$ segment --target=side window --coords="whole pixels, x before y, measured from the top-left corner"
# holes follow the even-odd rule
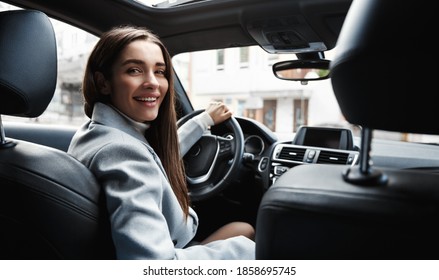
[[[86,119],[83,109],[83,104],[81,90],[81,86],[86,63],[91,50],[99,38],[78,28],[56,20],[52,20],[57,39],[58,55],[58,76],[57,87],[54,98],[45,113],[51,116],[41,116],[41,118],[46,117],[51,117],[47,121],[55,123],[69,124],[76,126],[82,124]]]
[[[88,57],[91,50],[97,41],[97,37],[80,29],[57,20],[51,19],[52,24],[55,32],[57,42],[58,62],[58,71],[57,86],[52,101],[44,113],[40,117],[27,119],[7,116],[2,116],[4,120],[8,121],[27,122],[36,122],[48,124],[58,124],[76,126],[81,125],[87,118],[83,110],[82,95],[80,90],[85,66]],[[12,10],[16,10],[21,8],[0,2],[0,11]]]

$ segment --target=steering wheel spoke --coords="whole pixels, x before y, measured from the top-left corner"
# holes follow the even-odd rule
[[[221,157],[231,157],[234,155],[235,151],[235,147],[234,143],[233,138],[226,138],[218,136],[217,139],[219,147],[218,156]]]

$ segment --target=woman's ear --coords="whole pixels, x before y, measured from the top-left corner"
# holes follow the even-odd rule
[[[111,87],[109,81],[105,79],[105,77],[102,72],[95,72],[94,75],[94,79],[96,83],[96,85],[98,89],[101,94],[107,95],[111,94]]]

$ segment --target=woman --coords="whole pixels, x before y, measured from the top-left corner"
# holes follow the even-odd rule
[[[195,235],[198,224],[198,217],[190,205],[183,164],[181,159],[174,105],[175,99],[171,59],[165,47],[155,35],[146,29],[132,26],[125,26],[112,29],[104,34],[93,50],[89,58],[83,82],[84,108],[87,115],[91,120],[82,126],[74,136],[68,152],[78,159],[93,172],[103,187],[105,193],[117,258],[122,259],[254,259],[253,227],[245,223],[231,223],[222,228],[197,245],[188,245]],[[209,106],[205,112],[189,121],[181,128],[182,154],[197,141],[208,125],[216,124],[230,117],[231,113],[224,104]]]

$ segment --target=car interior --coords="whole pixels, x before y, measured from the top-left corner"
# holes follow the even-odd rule
[[[438,183],[439,145],[377,139],[377,133],[392,132],[438,136],[439,128],[434,124],[436,108],[435,96],[437,84],[427,73],[434,73],[434,63],[425,63],[424,56],[429,56],[426,39],[433,34],[433,2],[417,6],[407,1],[386,0],[282,0],[164,1],[151,7],[132,0],[57,1],[8,0],[2,2],[17,6],[17,10],[0,11],[0,259],[115,259],[103,192],[97,180],[89,170],[66,152],[77,127],[39,123],[38,118],[47,111],[54,98],[59,80],[57,57],[57,40],[51,20],[59,20],[98,36],[115,25],[128,23],[148,27],[157,33],[173,56],[189,52],[255,46],[270,54],[294,54],[297,59],[273,63],[271,77],[290,83],[310,84],[320,80],[330,80],[337,103],[347,127],[302,125],[284,140],[266,124],[247,116],[235,116],[223,124],[212,127],[209,135],[205,135],[184,158],[188,185],[193,206],[201,221],[197,238],[202,239],[219,226],[234,220],[250,222],[256,229],[256,259],[265,260],[287,259],[437,259],[439,245],[437,228],[434,222],[439,215],[439,194]],[[178,102],[179,126],[202,111],[196,108],[188,90],[183,86],[183,76],[177,76],[175,86]],[[227,150],[223,158],[213,165],[212,145]],[[11,116],[32,122],[4,121]],[[329,59],[324,53],[336,49],[335,55]],[[304,77],[303,70],[314,73]],[[408,49],[416,57],[407,56]]]
[[[382,44],[387,46],[410,39],[404,36],[406,28],[413,25],[406,18],[412,7],[408,2],[392,5],[391,1],[370,1],[354,1],[345,20],[345,25],[352,28],[343,28],[338,41],[339,51],[331,62],[331,79],[336,97],[347,120],[362,127],[359,165],[348,167],[337,165],[303,165],[293,168],[279,178],[269,189],[262,200],[258,215],[256,241],[257,259],[437,259],[438,229],[433,221],[438,217],[438,173],[427,170],[390,169],[374,166],[371,143],[374,129],[434,134],[438,133],[437,127],[428,125],[424,120],[434,119],[435,106],[431,89],[438,86],[427,82],[415,90],[423,97],[416,100],[405,98],[421,78],[421,73],[415,74],[412,80],[400,84],[400,73],[387,71],[391,68],[418,68],[423,63],[418,60],[402,61],[399,56],[390,56],[381,49]],[[386,86],[379,88],[371,86],[369,71],[374,71],[373,79],[384,80],[393,86],[392,91]],[[430,25],[426,20],[415,21],[416,30],[428,29]],[[406,102],[420,102],[412,114],[408,115]],[[377,105],[376,99],[382,100]],[[415,42],[414,48],[419,47]]]

